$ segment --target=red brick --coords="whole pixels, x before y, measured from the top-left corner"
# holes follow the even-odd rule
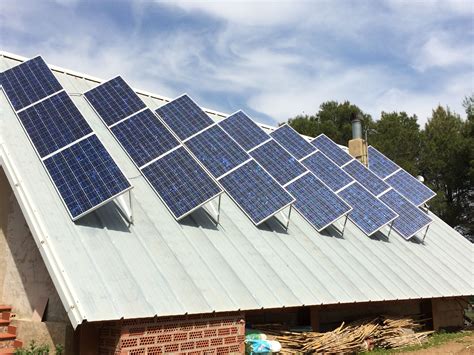
[[[204,348],[209,346],[209,340],[199,340],[201,341],[196,341],[196,348]]]
[[[151,345],[155,343],[156,336],[145,336],[138,339],[140,339],[139,341],[140,345]]]
[[[179,350],[179,344],[168,344],[164,346],[164,351],[165,353],[176,352]]]
[[[167,343],[172,341],[172,334],[162,334],[157,336],[156,341],[157,344],[162,343]]]
[[[210,346],[216,346],[223,345],[223,340],[225,339],[221,338],[214,338],[210,340]]]
[[[224,343],[226,344],[230,344],[238,342],[237,341],[237,337],[235,336],[228,336],[230,337],[225,337],[224,339]]]
[[[148,347],[147,350],[147,354],[150,355],[155,355],[162,354],[163,352],[163,347],[161,346],[154,346],[152,347]]]
[[[226,347],[221,347],[217,348],[217,354],[228,354],[229,352],[229,348],[228,346]]]
[[[230,329],[232,328],[220,328],[222,329],[218,329],[218,335],[221,336],[230,335]]]
[[[173,335],[173,341],[178,342],[176,341],[181,341],[188,340],[188,333],[184,332],[180,333],[177,333]]]
[[[121,348],[128,347],[132,347],[137,346],[137,344],[138,340],[135,338],[126,338],[121,340]]]
[[[215,329],[206,329],[203,334],[205,338],[212,337],[218,336],[217,335],[217,330]]]
[[[190,341],[192,339],[198,339],[203,338],[203,331],[194,331],[189,333],[189,337]]]
[[[195,348],[195,342],[188,342],[184,343],[181,343],[180,346],[180,351],[184,351],[191,350]]]

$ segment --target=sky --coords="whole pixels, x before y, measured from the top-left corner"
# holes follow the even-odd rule
[[[403,111],[417,116],[422,127],[437,105],[447,106],[464,117],[463,98],[474,93],[474,1],[465,0],[309,1],[235,1],[67,0],[0,0],[0,49],[27,57],[41,55],[48,63],[105,79],[120,75],[133,87],[173,98],[185,92],[202,106],[230,114],[241,108],[259,122],[275,125],[299,114],[315,114],[322,103],[329,100],[349,101],[379,120],[381,112]]]

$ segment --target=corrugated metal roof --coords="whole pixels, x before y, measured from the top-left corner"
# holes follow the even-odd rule
[[[112,202],[74,224],[70,219],[3,94],[0,95],[0,159],[21,206],[47,267],[74,326],[85,320],[92,321],[153,316],[340,303],[456,296],[474,294],[473,259],[473,245],[436,216],[424,244],[413,241],[406,242],[393,231],[389,237],[366,237],[349,221],[343,236],[328,232],[318,233],[296,213],[292,214],[290,226],[286,231],[273,219],[262,227],[256,227],[225,194],[221,206],[220,224],[217,228],[201,209],[178,223],[173,218],[81,95],[77,95],[95,86],[98,82],[57,70],[55,74],[134,186],[132,198],[135,223],[129,227]],[[166,98],[140,94],[152,110],[166,102]],[[2,56],[0,60],[0,72],[16,64],[15,60]],[[216,120],[222,114],[210,114]]]

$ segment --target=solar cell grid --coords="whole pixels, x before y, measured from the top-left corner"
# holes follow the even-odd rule
[[[337,144],[324,134],[322,134],[317,137],[311,141],[314,146],[332,160],[339,166],[342,166],[354,158],[340,148]]]
[[[246,152],[271,138],[265,131],[264,131],[242,111],[238,111],[220,122],[219,124]]]
[[[92,89],[84,94],[88,100],[103,120],[109,126],[121,120],[146,107],[142,100],[138,96],[123,79],[119,76]]]
[[[185,144],[197,158],[210,172],[213,176],[217,178],[251,158],[238,144],[229,137],[222,128],[217,125],[214,125],[185,142]]]
[[[188,95],[184,95],[158,108],[156,112],[165,122],[171,129],[181,140],[185,140],[200,131],[213,124],[213,121]]]
[[[353,160],[353,161],[344,166],[343,169],[346,172],[376,196],[389,189],[391,187],[378,177],[357,160]]]
[[[214,181],[199,165],[182,146],[164,156],[142,169],[144,175],[176,219],[180,219],[211,199],[219,195],[222,191]]]
[[[273,138],[296,158],[299,160],[310,154],[316,150],[316,148],[303,138],[301,135],[288,125],[284,124],[277,129],[269,134]]]
[[[327,185],[334,191],[337,191],[355,180],[345,172],[321,152],[318,151],[303,160],[302,164]]]
[[[351,209],[347,204],[312,174],[306,174],[293,182],[286,187],[296,200],[294,206],[301,215],[319,232],[349,212]]]
[[[282,209],[290,205],[294,200],[292,196],[282,187],[254,161],[252,160],[221,178],[219,181],[225,189],[228,194],[256,225],[260,224]]]
[[[393,227],[403,238],[408,240],[421,230],[427,227],[432,221],[430,217],[393,189],[391,189],[378,198],[399,215],[393,222]]]
[[[355,182],[338,193],[339,196],[345,200],[353,209],[349,214],[349,218],[353,221],[355,225],[363,231],[366,235],[370,236],[381,228],[389,223],[397,217],[397,214],[384,204],[368,191],[361,186],[358,182]]]
[[[119,123],[111,128],[112,132],[137,166],[140,167],[167,152],[180,144],[164,124],[160,122],[150,109],[138,113],[126,120]]]
[[[92,132],[91,128],[70,98],[63,90],[57,94],[26,109],[18,113],[18,116],[36,149],[42,158]]]
[[[402,195],[410,201],[417,206],[421,205],[432,198],[437,194],[411,175],[402,169],[384,180]]]
[[[1,84],[16,112],[17,111],[63,89],[59,82],[41,57],[37,57],[24,62],[4,72],[1,77]]]
[[[400,169],[400,167],[377,150],[374,147],[370,146],[368,148],[368,166],[371,171],[376,174],[379,178],[384,179],[389,175]]]
[[[94,208],[102,204],[131,187],[128,181],[113,160],[105,148],[96,136],[93,135],[65,149],[50,157],[44,161],[45,166],[51,177],[73,220],[78,218]]]
[[[250,154],[261,166],[281,184],[284,185],[295,178],[307,171],[307,169],[282,147],[275,141],[271,140],[255,149]]]

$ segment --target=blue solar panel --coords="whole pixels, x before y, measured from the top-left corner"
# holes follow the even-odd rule
[[[92,89],[84,94],[88,100],[103,120],[109,126],[117,122],[146,107],[142,100],[138,96],[123,79],[119,76]]]
[[[299,160],[303,158],[316,150],[314,146],[313,146],[301,136],[301,135],[288,125],[284,124],[270,134],[275,140],[287,150],[295,157]]]
[[[41,57],[36,57],[12,68],[2,73],[0,82],[16,112],[17,111],[58,91],[62,90],[62,87],[47,65]]]
[[[211,125],[213,121],[189,96],[184,95],[162,106],[155,111],[165,122],[180,139],[184,140]]]
[[[308,173],[287,186],[288,191],[296,198],[294,206],[297,210],[316,230],[321,231],[329,225],[333,223],[338,219],[348,213],[351,209],[347,204],[312,174]]]
[[[389,223],[397,217],[397,214],[393,211],[368,191],[361,186],[358,182],[355,182],[338,193],[338,195],[346,201],[353,209],[349,214],[349,218],[353,221],[355,225],[363,231],[366,235],[370,236],[385,225]]]
[[[147,109],[112,127],[111,131],[138,167],[140,167],[175,147],[180,144],[164,124],[159,121],[152,111]]]
[[[395,219],[392,227],[404,238],[408,240],[421,230],[427,227],[432,221],[430,217],[394,190],[391,189],[378,198],[399,215],[400,216]]]
[[[355,180],[352,178],[321,152],[316,152],[308,157],[302,161],[303,165],[307,168],[334,191],[337,191]]]
[[[93,135],[57,153],[44,161],[45,166],[49,173],[73,220],[78,218],[97,206],[102,204],[131,187],[129,183],[97,137]]]
[[[57,94],[26,109],[17,114],[39,155],[43,157],[67,145],[92,132],[92,130],[70,98],[63,90]]]
[[[227,135],[223,129],[216,125],[215,125],[186,141],[185,144],[205,167],[210,171],[213,176],[217,178],[249,159],[250,157],[240,146]]]
[[[294,200],[290,194],[259,166],[256,162],[252,160],[244,165],[224,176],[219,181],[222,185],[228,194],[256,225],[260,224],[282,209],[291,204]]]
[[[265,131],[264,131],[252,120],[244,113],[240,111],[228,117],[218,124],[245,150],[248,151],[271,138]]]
[[[144,175],[176,219],[180,219],[216,196],[222,192],[220,188],[214,181],[191,156],[184,147],[180,147],[147,166],[142,169]]]
[[[421,205],[432,198],[437,194],[430,189],[410,174],[403,170],[400,170],[394,174],[388,177],[385,181],[390,185],[402,195],[410,201],[417,206]]]
[[[344,172],[345,171],[361,184],[372,193],[377,196],[391,187],[387,184],[368,169],[364,165],[358,161],[354,160],[348,164],[343,167]]]
[[[284,185],[295,178],[307,171],[307,169],[300,163],[280,145],[276,141],[272,140],[254,149],[250,154],[261,166],[281,184]]]
[[[340,148],[337,144],[325,135],[321,134],[313,140],[312,139],[311,143],[339,166],[341,166],[353,159],[354,158]]]
[[[379,178],[384,179],[389,175],[400,169],[400,167],[377,150],[374,147],[370,146],[368,148],[368,166],[371,171],[376,174]]]

